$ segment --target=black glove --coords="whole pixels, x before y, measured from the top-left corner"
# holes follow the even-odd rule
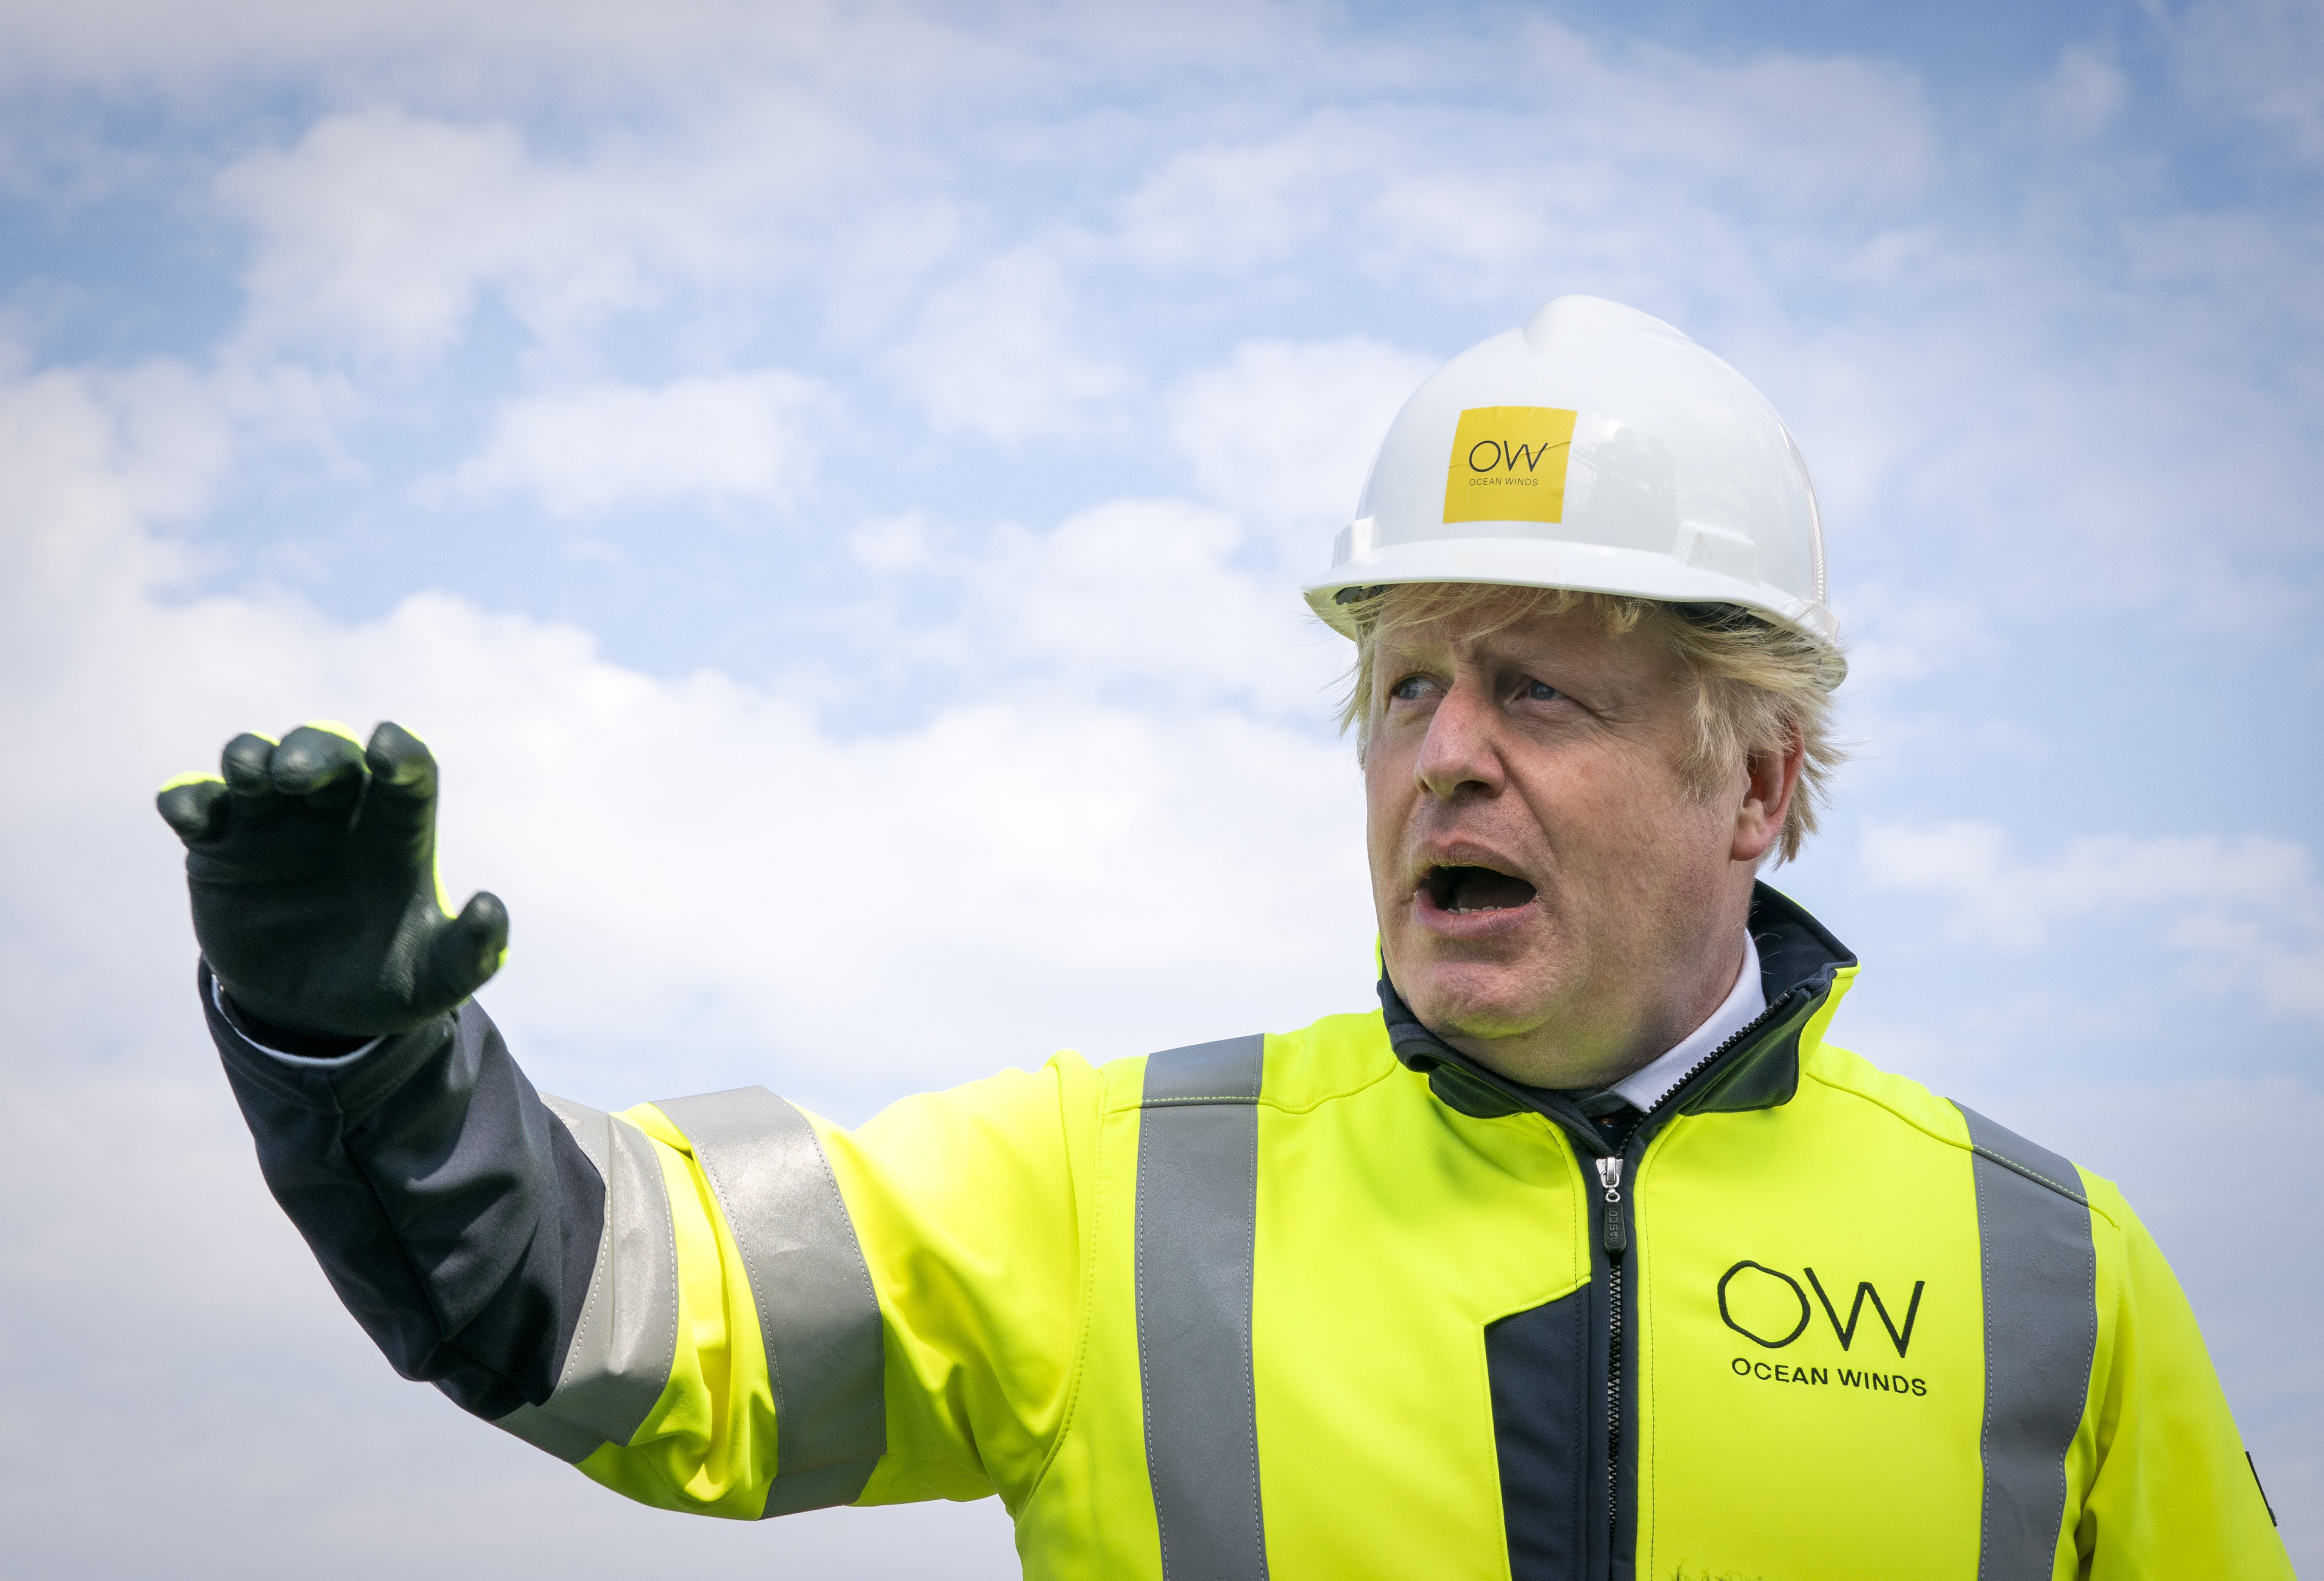
[[[453,917],[436,873],[435,821],[438,766],[425,744],[393,723],[382,723],[366,748],[336,729],[302,725],[276,744],[256,734],[238,735],[223,751],[224,780],[189,775],[166,784],[158,797],[159,812],[184,840],[195,933],[206,960],[235,1003],[260,1021],[295,1031],[364,1038],[410,1030],[460,1004],[496,972],[506,954],[506,910],[494,895],[479,892]]]

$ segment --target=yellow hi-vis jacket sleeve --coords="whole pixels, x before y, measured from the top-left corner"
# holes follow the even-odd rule
[[[771,1140],[789,1107],[760,1088],[634,1108],[612,1118],[650,1139],[672,1216],[677,1321],[669,1379],[627,1441],[602,1443],[579,1462],[586,1475],[633,1498],[668,1508],[749,1519],[828,1503],[979,1498],[1036,1475],[1064,1414],[1085,1263],[1075,1178],[1074,1108],[1094,1114],[1098,1075],[1074,1055],[1061,1055],[1038,1072],[1012,1071],[955,1091],[903,1101],[853,1134],[798,1110],[788,1147]],[[726,1136],[737,1168],[796,1171],[789,1191],[718,1178],[721,1116],[738,1121]],[[835,1291],[760,1290],[784,1280],[787,1268],[834,1280]],[[767,1221],[753,1226],[737,1196],[755,1188]],[[822,1260],[791,1244],[818,1237],[839,1255]]]
[[[2089,1411],[2075,1447],[2076,1472],[2084,1490],[2072,1539],[2079,1576],[2093,1581],[2118,1581],[2207,1574],[2290,1576],[2291,1570],[2186,1296],[2149,1232],[2111,1183],[2089,1175],[2093,1207],[2116,1225],[2113,1321],[2101,1324]]]

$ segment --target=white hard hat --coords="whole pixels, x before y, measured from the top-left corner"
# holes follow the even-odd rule
[[[1354,635],[1353,599],[1372,587],[1413,582],[1463,582],[1571,588],[1685,603],[1738,605],[1807,634],[1831,652],[1831,682],[1845,672],[1827,596],[1819,511],[1803,456],[1770,402],[1730,365],[1659,319],[1603,299],[1571,294],[1548,302],[1523,326],[1476,345],[1429,376],[1393,421],[1377,457],[1354,521],[1337,536],[1331,574],[1303,589],[1318,615],[1345,634]]]

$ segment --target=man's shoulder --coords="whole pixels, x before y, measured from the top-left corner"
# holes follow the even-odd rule
[[[1872,1123],[1894,1124],[1901,1134],[1916,1133],[1929,1142],[1956,1149],[1967,1156],[1990,1155],[2029,1179],[2043,1179],[2062,1193],[2086,1202],[2101,1218],[2120,1225],[2128,1212],[2114,1182],[2088,1171],[2039,1141],[2026,1137],[1914,1079],[1886,1070],[1851,1050],[1825,1043],[1815,1049],[1803,1065],[1803,1078],[1860,1101],[1858,1111]]]
[[[1328,1015],[1294,1031],[1268,1034],[1262,1101],[1282,1111],[1305,1112],[1369,1089],[1403,1071],[1388,1038],[1382,1014],[1377,1008],[1365,1012]]]
[[[1380,1011],[1330,1014],[1296,1030],[1244,1034],[1221,1042],[1240,1042],[1255,1036],[1260,1040],[1255,1053],[1264,1061],[1257,1103],[1276,1110],[1304,1111],[1365,1089],[1401,1069],[1388,1039]],[[1148,1054],[1112,1060],[1102,1068],[1109,1106],[1138,1106],[1143,1100]]]
[[[1222,1045],[1259,1038],[1259,1047],[1252,1051],[1263,1061],[1257,1103],[1277,1111],[1306,1111],[1370,1087],[1400,1069],[1387,1036],[1380,1011],[1331,1014],[1294,1031],[1248,1033],[1218,1040]],[[1147,1066],[1153,1054],[1112,1059],[1098,1068],[1108,1109],[1139,1106],[1143,1103]]]
[[[1960,1108],[1917,1080],[1886,1070],[1852,1050],[1822,1041],[1804,1054],[1802,1081],[1861,1101],[1856,1111],[1875,1123],[1888,1123],[1922,1133],[1932,1141],[1965,1149],[1969,1144],[1968,1131]]]

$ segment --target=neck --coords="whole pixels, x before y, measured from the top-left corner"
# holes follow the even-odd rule
[[[1628,1015],[1602,1018],[1615,1024],[1592,1026],[1589,1017],[1554,1012],[1541,1026],[1524,1033],[1502,1037],[1477,1037],[1454,1031],[1437,1034],[1444,1043],[1500,1076],[1528,1086],[1569,1090],[1596,1090],[1614,1087],[1683,1045],[1721,1015],[1744,984],[1741,980],[1750,952],[1748,933],[1738,926],[1710,951],[1710,964],[1689,975],[1685,990],[1636,1008]]]

